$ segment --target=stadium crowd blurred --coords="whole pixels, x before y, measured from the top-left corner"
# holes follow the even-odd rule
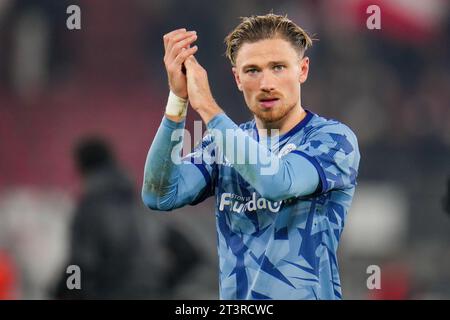
[[[310,76],[302,91],[304,106],[311,111],[347,123],[358,136],[362,159],[354,205],[349,215],[340,250],[343,293],[347,299],[450,298],[450,217],[445,214],[442,204],[450,171],[450,6],[446,0],[410,0],[255,1],[219,0],[167,1],[1,0],[0,8],[0,298],[50,298],[68,258],[70,221],[83,188],[72,159],[72,148],[83,136],[96,134],[107,139],[117,151],[118,158],[133,179],[136,191],[140,189],[146,153],[162,117],[168,91],[163,61],[162,35],[180,26],[196,30],[199,36],[197,57],[207,70],[215,99],[236,122],[247,121],[251,116],[240,93],[235,86],[229,63],[225,57],[223,39],[239,21],[239,17],[270,12],[287,15],[317,39],[308,53],[311,60]],[[172,226],[197,248],[202,258],[195,270],[175,284],[172,291],[147,296],[165,298],[216,299],[218,295],[216,239],[213,204],[210,200],[195,207],[185,207],[151,223]],[[382,289],[373,291],[366,287],[368,265],[380,265],[382,272]],[[381,30],[368,30],[366,7],[377,3],[381,9]],[[66,7],[76,3],[81,9],[81,30],[68,30]],[[187,127],[192,128],[192,121],[199,118],[189,109]],[[153,214],[141,208],[142,214],[152,219]],[[141,277],[157,277],[150,271]],[[156,259],[158,255],[147,252]]]

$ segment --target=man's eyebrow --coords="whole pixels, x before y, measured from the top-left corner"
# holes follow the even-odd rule
[[[285,61],[281,60],[277,61],[271,61],[266,64],[270,66],[281,65],[279,64],[284,65],[289,64]],[[248,64],[243,66],[242,67],[243,70],[253,68],[259,68],[261,67],[255,64]]]
[[[272,61],[268,63],[270,66],[281,65],[285,65],[289,63],[286,61],[281,60],[279,61]]]
[[[257,68],[259,68],[259,66],[255,64],[248,64],[243,66],[242,65],[242,69]]]

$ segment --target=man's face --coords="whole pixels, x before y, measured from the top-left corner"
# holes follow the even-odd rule
[[[294,108],[298,106],[300,99],[300,84],[306,81],[308,73],[309,61],[307,57],[301,58],[298,53],[288,41],[280,38],[271,38],[252,43],[244,43],[238,51],[236,58],[236,66],[232,68],[239,90],[243,92],[246,103],[253,114],[262,121],[266,123],[276,122],[286,117]]]

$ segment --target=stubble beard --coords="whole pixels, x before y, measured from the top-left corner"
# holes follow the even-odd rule
[[[289,106],[283,106],[279,107],[274,110],[265,111],[261,111],[257,106],[255,109],[251,109],[251,111],[255,117],[259,119],[261,121],[266,124],[267,128],[268,127],[276,128],[287,116],[287,115],[291,113],[296,106],[296,103],[293,104]]]

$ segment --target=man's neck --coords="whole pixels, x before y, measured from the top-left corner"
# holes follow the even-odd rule
[[[295,107],[283,118],[277,121],[273,122],[265,122],[255,116],[255,120],[258,131],[262,129],[267,129],[267,135],[270,136],[276,134],[282,135],[288,132],[307,116],[307,112],[299,105]],[[275,132],[272,131],[275,130]]]

